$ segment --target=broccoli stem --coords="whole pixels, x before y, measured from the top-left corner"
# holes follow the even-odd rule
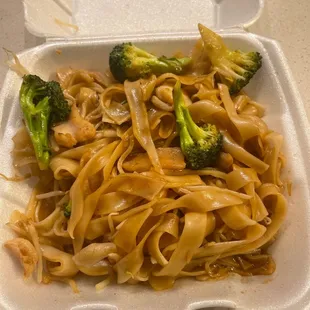
[[[183,108],[183,112],[184,116],[187,126],[189,133],[194,140],[198,141],[202,139],[205,139],[209,137],[208,133],[198,126],[196,124],[193,120],[188,109],[187,108]]]
[[[46,97],[38,103],[37,108],[39,112],[36,125],[37,125],[36,130],[36,132],[38,132],[40,144],[39,145],[42,151],[40,163],[43,166],[39,167],[42,169],[44,168],[46,169],[48,167],[49,163],[50,155],[49,148],[48,135],[49,127],[48,127],[51,110],[49,104],[49,99],[50,98]]]
[[[174,103],[174,108],[176,116],[176,121],[178,125],[179,129],[180,136],[181,136],[185,139],[180,139],[181,149],[183,149],[189,144],[193,144],[194,142],[188,130],[184,116],[184,110],[186,110],[183,95],[181,89],[181,85],[180,81],[177,81],[174,87],[173,93]]]
[[[177,81],[174,87],[173,92],[174,104],[174,108],[176,116],[177,122],[180,126],[180,127],[184,127],[185,125],[185,121],[183,113],[183,108],[185,105],[181,90],[181,85],[180,81]]]
[[[22,111],[24,115],[26,125],[33,145],[40,169],[44,170],[48,168],[50,156],[48,142],[48,126],[50,114],[49,100],[48,96],[44,98],[35,106],[31,104],[35,92],[29,89],[27,96],[23,95],[21,97],[21,105]]]
[[[177,122],[180,128],[184,134],[189,137],[185,140],[190,140],[191,142],[194,140],[198,141],[202,139],[205,139],[209,137],[208,133],[198,126],[196,124],[193,120],[191,116],[189,111],[185,105],[184,99],[183,96],[181,89],[181,85],[179,81],[178,80],[174,88],[175,98],[174,96],[175,100],[174,104]]]

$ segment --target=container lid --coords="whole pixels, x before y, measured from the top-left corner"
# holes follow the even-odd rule
[[[29,32],[37,36],[50,38],[51,37],[97,37],[151,34],[180,33],[196,32],[198,22],[202,23],[208,27],[219,30],[234,27],[247,27],[258,19],[264,5],[264,0],[180,0],[176,1],[162,0],[115,0],[111,1],[93,0],[24,0],[25,18],[26,27]]]

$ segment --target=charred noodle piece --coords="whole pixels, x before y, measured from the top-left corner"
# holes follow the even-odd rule
[[[220,153],[222,146],[222,136],[215,125],[207,124],[202,127],[197,126],[192,119],[188,109],[185,105],[181,89],[181,85],[178,80],[173,90],[174,103],[176,118],[179,129],[181,149],[186,159],[188,166],[192,169],[202,169],[206,167],[211,166],[215,163]]]
[[[199,23],[198,26],[204,45],[204,50],[209,57],[214,70],[216,70],[220,76],[222,82],[228,86],[231,94],[237,94],[242,88],[248,84],[250,80],[261,67],[262,65],[262,56],[257,52],[244,52],[239,50],[233,51],[227,48],[221,37],[209,29]]]
[[[46,82],[36,75],[25,75],[23,78],[23,82],[20,91],[20,104],[28,131],[33,145],[40,169],[43,170],[47,169],[50,161],[50,153],[48,137],[48,133],[50,128],[57,123],[66,120],[70,113],[70,107],[65,99],[61,88],[58,82],[54,81]]]
[[[153,74],[158,75],[168,72],[178,74],[182,74],[191,63],[191,58],[187,57],[181,58],[168,58],[164,56],[158,58],[155,56],[137,47],[131,43],[124,43],[115,46],[110,54],[109,61],[110,69],[113,75],[119,82],[123,82],[127,79],[133,81],[141,78],[145,78]]]

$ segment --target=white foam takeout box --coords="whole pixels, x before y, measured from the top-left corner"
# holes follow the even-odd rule
[[[258,19],[263,9],[263,0],[194,0],[190,1],[144,0],[116,0],[112,1],[88,0],[24,0],[26,27],[33,35],[46,37],[46,43],[18,54],[18,58],[29,71],[46,79],[53,76],[57,68],[65,66],[103,71],[107,68],[109,52],[116,43],[130,40],[156,54],[170,56],[178,50],[188,54],[199,36],[197,22],[220,31],[229,47],[245,50],[257,50],[263,55],[263,66],[246,89],[249,95],[266,107],[265,120],[270,127],[284,135],[284,151],[288,163],[284,174],[293,180],[293,192],[289,200],[288,215],[278,239],[271,249],[277,268],[273,275],[244,278],[233,276],[220,281],[199,282],[192,279],[179,279],[172,290],[157,292],[148,287],[140,285],[111,285],[99,293],[95,291],[94,284],[102,279],[81,279],[78,283],[81,294],[73,294],[69,286],[58,283],[39,285],[32,278],[24,283],[20,264],[4,249],[0,249],[0,308],[9,310],[92,309],[202,309],[212,307],[244,309],[309,309],[310,299],[310,219],[309,215],[310,207],[309,187],[310,165],[309,161],[310,147],[309,127],[303,105],[282,51],[277,42],[245,31],[244,28]],[[18,96],[21,79],[16,73],[8,71],[0,97],[0,173],[12,174],[10,152],[12,148],[12,137],[21,124],[21,117],[18,101]],[[28,183],[11,183],[0,180],[0,244],[14,235],[5,226],[13,209],[24,209],[32,189]],[[55,22],[55,18],[78,25],[79,31],[75,33],[74,29],[60,26]]]

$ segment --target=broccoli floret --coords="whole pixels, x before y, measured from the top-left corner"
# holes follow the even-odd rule
[[[182,74],[191,63],[191,58],[187,57],[181,58],[168,58],[164,56],[158,58],[155,56],[137,47],[131,43],[124,43],[115,46],[109,56],[109,62],[110,70],[115,78],[120,82],[124,82],[126,79],[131,80],[136,80],[140,78],[145,78],[153,74],[158,75],[166,73]]]
[[[68,204],[64,205],[64,214],[66,218],[70,218],[71,214],[71,201],[69,201]]]
[[[194,123],[188,109],[185,105],[180,82],[178,81],[175,86],[173,91],[174,105],[175,113],[179,131],[181,149],[186,159],[188,167],[196,170],[211,166],[215,163],[222,148],[222,135],[218,130],[216,126],[211,124],[206,124],[202,127],[200,127]]]
[[[204,49],[212,64],[214,70],[216,70],[222,82],[228,86],[231,94],[237,94],[242,88],[248,84],[250,80],[261,67],[262,65],[262,56],[257,52],[249,52],[247,53],[239,50],[233,51],[226,47],[221,37],[209,29],[200,24],[198,25],[204,45]]]
[[[66,121],[68,119],[71,109],[68,103],[65,99],[64,95],[59,83],[55,81],[49,81],[51,82],[47,82],[48,86],[50,102],[51,107],[50,126],[51,127],[60,122]]]
[[[23,82],[20,91],[20,105],[24,116],[25,122],[27,128],[33,145],[40,169],[43,170],[47,169],[50,161],[50,151],[48,137],[49,130],[52,126],[61,121],[65,121],[68,117],[70,113],[70,107],[65,99],[59,83],[55,81],[46,82],[36,75],[25,75],[23,78]]]

